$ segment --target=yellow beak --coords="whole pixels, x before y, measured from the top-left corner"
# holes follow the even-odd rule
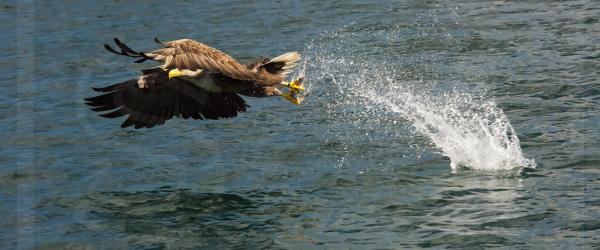
[[[168,75],[169,79],[171,79],[175,77],[179,77],[183,75],[183,74],[180,70],[176,68],[177,69],[173,69],[169,71]]]

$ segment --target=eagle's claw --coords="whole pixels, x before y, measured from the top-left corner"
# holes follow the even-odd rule
[[[290,82],[283,82],[283,85],[289,88],[292,92],[297,93],[302,92],[300,91],[305,91],[303,84],[304,77],[299,77]]]
[[[292,103],[296,105],[300,105],[302,102],[304,98],[298,97],[297,94],[293,93],[289,92],[291,93],[283,93],[279,95],[281,96]]]
[[[301,91],[305,91],[303,84],[304,77],[299,77],[290,82],[283,82],[283,86],[285,86],[289,88],[291,90],[287,93],[282,93],[281,95],[282,97],[296,105],[300,105],[304,99],[304,97],[300,95]]]

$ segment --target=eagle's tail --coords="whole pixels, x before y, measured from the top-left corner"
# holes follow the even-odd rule
[[[293,68],[297,65],[297,63],[300,59],[300,54],[297,52],[289,52],[284,54],[283,54],[274,58],[270,60],[266,63],[261,66],[263,68],[268,72],[272,74],[277,74],[285,78],[288,74],[292,72]]]

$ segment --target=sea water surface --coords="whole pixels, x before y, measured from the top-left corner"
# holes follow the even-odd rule
[[[0,100],[0,249],[261,249],[365,249],[506,247],[511,248],[600,248],[600,1],[356,1],[174,1],[29,1],[5,1],[0,6],[1,83]],[[218,121],[170,120],[164,126],[139,130],[118,128],[122,120],[100,118],[86,107],[82,98],[96,94],[89,87],[107,85],[138,76],[138,70],[148,65],[133,65],[129,59],[107,53],[102,46],[116,36],[140,51],[156,48],[152,38],[168,39],[192,38],[216,47],[245,63],[259,56],[275,56],[295,49],[304,55],[294,75],[306,75],[309,95],[304,104],[297,107],[280,98],[246,98],[252,107],[237,118]]]

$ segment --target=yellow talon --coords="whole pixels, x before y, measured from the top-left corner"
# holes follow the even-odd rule
[[[288,82],[283,82],[283,85],[288,87],[292,91],[296,93],[298,93],[301,91],[305,91],[305,87],[304,89],[303,82],[304,78],[302,77],[298,78],[293,80],[294,81]]]
[[[304,97],[297,97],[293,99],[292,103],[296,105],[300,105],[304,99]]]
[[[171,79],[175,77],[179,77],[183,75],[182,71],[180,71],[180,70],[176,68],[177,69],[173,69],[169,71],[168,75],[169,79]]]
[[[304,96],[300,93],[305,90],[303,83],[304,77],[300,77],[296,79],[295,79],[290,82],[282,82],[282,85],[287,87],[291,90],[287,93],[284,93],[280,94],[282,97],[296,105],[300,105],[304,99]]]
[[[300,105],[302,101],[303,97],[302,99],[297,97],[293,94],[289,93],[283,93],[279,95],[281,96],[292,103],[296,105]]]

